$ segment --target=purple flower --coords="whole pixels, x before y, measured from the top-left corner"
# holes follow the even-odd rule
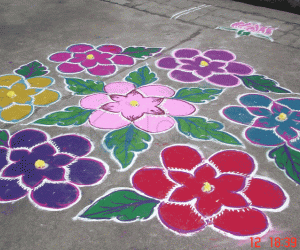
[[[245,137],[252,143],[265,146],[277,146],[286,143],[295,150],[300,151],[300,139],[299,135],[300,129],[300,98],[284,98],[276,100],[273,100],[266,96],[255,94],[245,94],[240,97],[239,101],[242,106],[228,106],[222,109],[223,115],[229,120],[248,126],[248,127],[245,131]]]
[[[126,66],[132,66],[135,62],[133,58],[126,55],[120,54],[123,50],[120,46],[112,45],[102,45],[96,48],[94,46],[87,44],[75,44],[77,45],[72,45],[67,48],[67,52],[58,52],[51,55],[47,58],[51,61],[62,63],[56,68],[59,72],[72,74],[81,72],[85,70],[92,75],[101,76],[109,76],[113,74],[117,71],[117,65]]]
[[[159,68],[170,70],[168,74],[169,78],[176,81],[186,83],[201,82],[199,81],[205,80],[212,84],[225,87],[235,87],[243,82],[235,75],[251,75],[253,72],[253,68],[249,65],[238,62],[235,62],[236,56],[232,52],[224,50],[208,50],[202,53],[200,50],[185,48],[187,49],[180,49],[173,51],[173,56],[160,59],[156,61],[156,66]]]
[[[13,202],[22,198],[28,195],[30,201],[39,207],[48,210],[59,210],[69,208],[80,200],[81,194],[79,186],[88,186],[100,183],[108,172],[104,163],[96,159],[84,157],[93,150],[93,146],[89,140],[81,136],[73,134],[63,135],[50,139],[49,135],[42,131],[33,129],[24,129],[11,136],[8,143],[8,147],[0,147],[0,168],[1,172],[0,179],[0,202]]]

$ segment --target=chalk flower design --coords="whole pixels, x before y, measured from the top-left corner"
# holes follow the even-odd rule
[[[242,80],[234,74],[241,76],[251,75],[254,71],[252,67],[246,64],[235,61],[236,57],[232,52],[225,50],[209,50],[202,52],[196,49],[187,48],[183,49],[174,50],[171,57],[165,57],[156,61],[156,67],[171,71],[167,74],[171,79],[179,82],[188,83],[200,82],[204,80],[215,85],[225,87],[234,87],[241,84]]]
[[[295,150],[300,151],[300,142],[299,138],[300,124],[300,98],[284,98],[273,100],[266,96],[255,94],[245,94],[240,97],[239,101],[242,106],[228,106],[223,108],[222,112],[225,117],[230,120],[248,126],[248,127],[245,131],[245,137],[251,142],[258,145],[269,146],[275,146],[283,144],[286,144]]]
[[[196,150],[188,146],[176,145],[163,150],[161,156],[164,167],[144,167],[136,171],[132,177],[132,184],[134,188],[148,196],[159,200],[158,211],[158,218],[165,227],[177,233],[188,235],[202,230],[208,226],[221,233],[231,237],[246,237],[265,234],[270,226],[269,220],[263,210],[272,211],[281,211],[288,205],[289,197],[281,187],[270,180],[259,176],[255,176],[256,168],[254,159],[246,153],[234,150],[227,150],[216,153],[206,161]]]
[[[91,152],[93,146],[89,140],[79,135],[73,134],[59,136],[51,139],[48,134],[40,130],[30,129],[24,129],[12,135],[6,144],[0,147],[0,168],[1,172],[0,179],[0,203],[14,202],[26,196],[36,206],[42,209],[49,210],[60,210],[69,208],[80,200],[81,196],[80,186],[88,186],[98,184],[101,182],[108,172],[104,163],[96,159],[89,157],[84,157]],[[3,138],[5,133],[5,137],[9,137],[7,132],[0,132]]]
[[[273,33],[273,31],[277,29],[270,26],[264,26],[259,23],[255,23],[251,22],[246,23],[242,21],[237,22],[233,23],[230,26],[239,30],[242,30],[247,31],[253,33],[259,33],[267,36],[271,36]]]
[[[30,116],[34,111],[34,107],[44,106],[48,106],[52,104],[60,99],[60,93],[56,91],[52,90],[48,90],[47,88],[54,83],[54,79],[49,77],[33,77],[26,80],[23,76],[15,75],[2,75],[0,78],[0,120],[4,122],[8,122],[15,123],[20,121]]]
[[[136,88],[134,84],[127,82],[115,82],[105,85],[104,90],[107,94],[102,93],[90,95],[80,100],[80,104],[82,108],[96,110],[89,116],[89,121],[91,125],[100,129],[119,129],[131,124],[144,131],[152,133],[156,133],[166,131],[172,128],[175,124],[175,119],[171,116],[187,116],[195,112],[196,110],[195,106],[185,101],[172,99],[168,99],[175,95],[175,91],[167,86],[150,84]]]

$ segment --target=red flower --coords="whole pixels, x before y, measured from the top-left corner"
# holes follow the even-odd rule
[[[161,200],[158,210],[158,216],[161,222],[169,229],[182,234],[187,234],[203,230],[208,225],[214,229],[232,237],[260,235],[267,232],[270,225],[267,217],[261,210],[282,210],[287,206],[289,198],[280,186],[262,177],[253,177],[256,170],[255,163],[252,157],[246,153],[234,150],[227,150],[216,153],[206,161],[195,149],[187,146],[172,146],[163,150],[161,156],[164,168],[156,167],[145,167],[136,171],[132,177],[132,183],[134,188],[151,197]]]

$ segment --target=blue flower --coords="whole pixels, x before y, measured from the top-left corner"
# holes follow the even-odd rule
[[[299,135],[300,127],[300,98],[284,98],[276,100],[273,100],[266,96],[255,94],[247,94],[240,97],[239,101],[242,106],[233,106],[225,107],[222,111],[223,115],[228,119],[241,124],[248,125],[248,127],[245,131],[245,137],[252,143],[265,146],[275,146],[286,143],[296,150],[300,151],[300,139]]]

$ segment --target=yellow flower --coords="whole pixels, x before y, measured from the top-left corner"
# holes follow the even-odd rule
[[[54,82],[54,79],[49,77],[36,77],[25,79],[23,77],[15,75],[5,75],[0,77],[0,120],[7,122],[18,122],[26,118],[32,114],[34,110],[34,106],[46,106],[51,104],[57,101],[60,97],[60,93],[52,90],[45,89]]]

